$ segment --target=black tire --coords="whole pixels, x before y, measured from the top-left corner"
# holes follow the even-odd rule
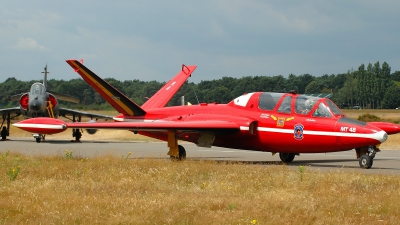
[[[36,138],[36,142],[39,143],[41,142],[41,138]]]
[[[184,147],[180,145],[178,145],[178,149],[179,155],[178,157],[172,156],[170,156],[170,159],[176,161],[174,160],[178,161],[181,161],[186,159],[186,152]]]
[[[179,160],[185,160],[186,158],[186,151],[184,147],[180,145],[178,145],[179,155]]]
[[[361,168],[367,169],[371,168],[373,163],[373,159],[369,156],[364,154],[365,155],[362,155],[359,159],[359,164]]]
[[[291,153],[279,153],[279,156],[282,162],[289,163],[293,161],[295,157],[295,154]]]

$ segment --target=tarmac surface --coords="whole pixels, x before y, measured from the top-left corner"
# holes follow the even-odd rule
[[[73,151],[73,156],[83,158],[97,157],[106,155],[119,156],[126,156],[131,152],[130,158],[153,158],[168,159],[168,148],[166,142],[133,142],[111,141],[89,141],[83,140],[79,143],[68,140],[47,140],[37,144],[33,138],[15,138],[8,141],[0,141],[0,152],[3,154],[8,151],[15,153],[16,152],[26,155],[57,155],[64,156],[66,150]],[[322,171],[332,171],[355,172],[366,174],[387,174],[400,175],[400,150],[383,150],[377,153],[371,169],[360,169],[355,150],[341,152],[329,153],[303,154],[296,156],[293,162],[285,165],[296,170],[300,165],[310,168]],[[274,156],[268,152],[261,152],[222,148],[217,147],[207,148],[198,147],[194,144],[185,142],[180,143],[186,150],[187,160],[212,160],[221,162],[238,162],[248,164],[263,166],[282,165],[278,153]]]

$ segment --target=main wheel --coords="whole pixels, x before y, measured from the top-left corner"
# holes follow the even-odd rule
[[[371,168],[373,163],[373,159],[369,156],[365,154],[363,155],[359,158],[359,164],[361,168],[367,169]]]
[[[179,155],[178,157],[172,156],[170,156],[171,161],[172,160],[176,160],[180,161],[186,159],[186,152],[184,147],[180,145],[178,145],[178,149]]]
[[[295,154],[291,153],[279,153],[279,156],[282,162],[284,162],[288,163],[293,161],[295,157]]]
[[[36,142],[39,143],[41,142],[41,138],[39,137],[40,138],[36,138]]]
[[[184,147],[180,145],[178,145],[179,155],[179,160],[183,160],[186,159],[186,152]]]

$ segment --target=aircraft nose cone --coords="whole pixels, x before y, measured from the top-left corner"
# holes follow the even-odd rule
[[[30,105],[29,103],[30,108],[29,106],[30,110],[35,111],[39,111],[41,108],[41,103],[40,105],[38,101],[32,101]]]
[[[388,138],[388,134],[383,130],[375,126],[367,125],[364,130],[364,133],[370,135],[370,137],[380,142],[381,143],[385,142]]]

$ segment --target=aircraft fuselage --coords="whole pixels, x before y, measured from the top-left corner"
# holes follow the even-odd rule
[[[156,109],[148,109],[146,115],[141,117],[134,116],[132,117],[121,115],[114,117],[115,121],[135,121],[150,122],[155,120],[172,121],[197,121],[201,120],[208,121],[228,120],[240,124],[240,132],[216,134],[213,146],[241,149],[273,152],[304,153],[309,153],[343,151],[370,145],[375,146],[386,140],[387,134],[378,128],[360,121],[348,118],[342,114],[321,116],[313,114],[317,109],[319,103],[330,104],[329,100],[321,98],[308,113],[296,113],[295,107],[297,98],[303,95],[284,94],[273,110],[259,108],[259,98],[262,93],[258,92],[253,94],[244,105],[235,104],[235,100],[228,104],[209,104],[203,103],[199,105],[169,107]],[[177,134],[177,139],[192,142],[198,144],[199,132],[183,132]],[[140,134],[167,141],[167,135],[165,131],[138,131]],[[280,112],[279,109],[286,97],[290,97],[289,110]]]

